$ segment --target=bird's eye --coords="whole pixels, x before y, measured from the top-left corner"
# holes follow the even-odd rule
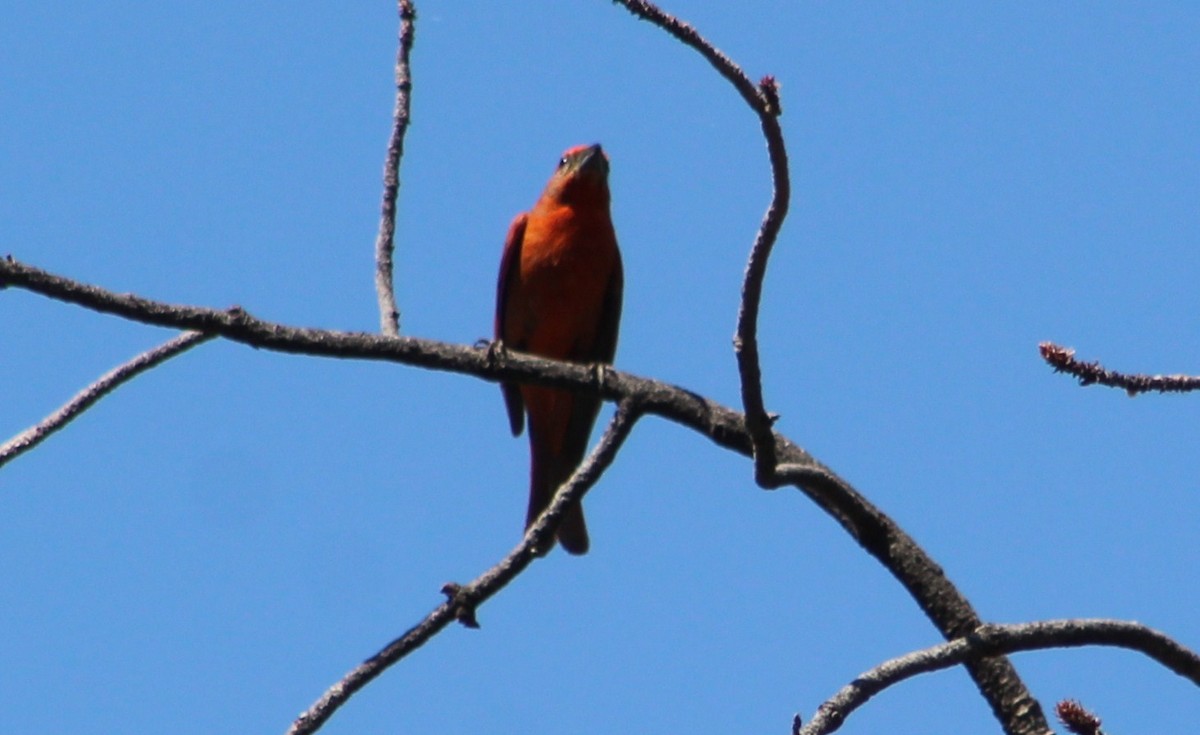
[[[560,169],[566,166],[568,162],[568,157],[564,156],[559,159],[557,166]]]

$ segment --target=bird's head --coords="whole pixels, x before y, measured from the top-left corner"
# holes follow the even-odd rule
[[[606,205],[609,197],[607,178],[609,169],[608,158],[599,144],[575,146],[567,150],[560,159],[556,170],[549,183],[547,193],[553,194],[556,199],[565,203],[602,199]]]

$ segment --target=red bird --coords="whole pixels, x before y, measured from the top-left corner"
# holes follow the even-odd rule
[[[610,213],[607,158],[598,144],[567,149],[538,201],[529,212],[517,215],[509,229],[500,266],[495,317],[495,335],[507,348],[555,359],[586,363],[612,364],[616,349],[623,292],[622,264]],[[534,522],[582,460],[601,402],[597,397],[545,387],[504,383],[502,389],[514,437],[521,433],[528,414],[531,467],[530,494],[525,528]],[[556,538],[570,554],[585,554],[590,544],[581,505],[567,509]]]

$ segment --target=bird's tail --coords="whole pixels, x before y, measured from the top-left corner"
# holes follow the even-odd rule
[[[527,530],[550,503],[559,486],[571,476],[575,467],[565,462],[541,461],[533,460],[531,470],[530,499],[525,526]],[[557,540],[568,553],[575,555],[586,554],[589,548],[589,537],[581,503],[575,503],[564,511],[561,523],[557,531]],[[544,555],[553,547],[549,544],[538,552]]]
[[[581,555],[586,554],[589,548],[589,537],[581,504],[575,504],[567,509],[557,533],[557,537],[564,550],[573,555]]]

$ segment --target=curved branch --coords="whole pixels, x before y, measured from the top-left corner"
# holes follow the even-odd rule
[[[1071,619],[1008,625],[984,625],[967,636],[889,660],[862,674],[819,707],[812,721],[797,731],[798,735],[824,735],[838,729],[848,715],[884,689],[918,675],[948,668],[979,657],[1052,648],[1089,646],[1095,645],[1121,647],[1143,653],[1168,669],[1200,686],[1200,656],[1160,632],[1135,622],[1101,619]]]
[[[790,197],[790,181],[786,150],[777,118],[780,107],[776,104],[758,112],[770,156],[774,195],[762,221],[747,263],[734,341],[741,382],[742,399],[755,449],[755,473],[758,484],[769,488],[774,477],[777,460],[773,450],[772,427],[773,419],[767,414],[764,403],[757,333],[757,326],[763,283],[770,254],[787,213]],[[760,85],[772,99],[777,99],[775,83],[772,77],[766,77]]]
[[[416,14],[412,0],[399,0],[398,10],[400,19],[397,59],[395,66],[396,95],[393,116],[393,125],[385,159],[380,223],[375,247],[376,255],[375,285],[380,312],[382,334],[393,336],[399,335],[399,311],[396,303],[393,280],[394,266],[393,262],[396,209],[399,186],[399,170],[410,113],[410,94],[412,86],[409,58],[414,39]]]
[[[187,332],[137,356],[108,372],[78,393],[65,404],[37,424],[22,432],[0,446],[0,467],[35,447],[51,435],[65,426],[109,393],[138,375],[195,346],[216,336],[197,332]]]
[[[778,118],[781,112],[777,85],[773,77],[767,76],[756,86],[738,65],[709,42],[693,27],[644,0],[615,0],[638,18],[649,21],[698,52],[732,85],[758,117],[767,146],[772,174],[773,194],[750,253],[745,274],[734,342],[741,383],[742,399],[754,448],[756,480],[766,488],[773,479],[776,460],[771,428],[772,420],[765,411],[757,337],[757,320],[768,259],[788,210],[790,199],[790,180],[786,148]]]
[[[1049,342],[1039,343],[1040,356],[1057,372],[1067,373],[1076,377],[1082,386],[1097,384],[1124,389],[1131,398],[1139,393],[1155,391],[1160,393],[1177,392],[1188,392],[1200,389],[1200,377],[1180,374],[1172,375],[1150,375],[1121,373],[1104,368],[1099,362],[1081,362],[1075,358],[1075,351]]]
[[[191,306],[176,306],[79,283],[9,259],[0,259],[0,285],[17,286],[55,299],[140,322],[215,333],[226,338],[253,347],[287,353],[339,358],[379,360],[471,375],[494,382],[504,380],[571,389],[617,401],[636,398],[644,410],[695,430],[720,446],[750,457],[754,455],[744,415],[677,386],[608,369],[602,382],[595,379],[595,371],[588,366],[553,361],[513,352],[469,347],[410,337],[391,338],[378,335],[292,327],[259,320],[237,307],[224,311]],[[982,620],[933,559],[891,519],[803,449],[778,433],[774,437],[780,481],[795,485],[844,528],[850,536],[889,570],[948,640],[966,635],[981,626]],[[1006,658],[967,661],[967,668],[1008,733],[1043,733],[1049,729],[1039,704],[1032,698]]]
[[[759,95],[759,91],[740,67],[731,59],[701,36],[694,27],[663,11],[653,4],[644,0],[614,0],[615,4],[621,5],[638,18],[652,23],[702,55],[714,69],[731,83],[750,107],[757,111],[764,106],[764,101]]]
[[[539,557],[536,552],[554,533],[566,508],[571,504],[580,501],[610,465],[642,413],[636,401],[622,401],[597,446],[556,493],[551,503],[527,532],[520,543],[502,560],[467,585],[448,584],[442,589],[448,598],[415,626],[341,679],[293,723],[287,735],[308,735],[314,732],[359,690],[390,667],[418,648],[456,619],[468,627],[478,627],[475,617],[476,608],[497,593]]]
[[[773,194],[748,257],[734,341],[747,434],[753,449],[755,479],[760,486],[771,489],[789,481],[777,471],[780,461],[798,464],[778,452],[772,417],[766,412],[756,327],[768,259],[789,208],[790,182],[786,149],[778,119],[782,112],[775,78],[766,75],[756,87],[742,69],[708,42],[695,29],[644,0],[614,0],[641,19],[650,21],[699,53],[730,82],[759,118],[771,162]],[[869,542],[838,513],[823,504],[862,544],[897,576],[947,638],[959,636],[982,622],[963,596],[946,580],[940,568],[907,536],[892,521],[839,481],[825,485],[842,493],[843,499],[871,512],[865,513],[879,538],[901,538],[902,552]],[[969,661],[967,668],[1008,735],[1039,735],[1050,730],[1042,711],[1007,659]],[[814,489],[802,481],[794,483],[815,498]]]

